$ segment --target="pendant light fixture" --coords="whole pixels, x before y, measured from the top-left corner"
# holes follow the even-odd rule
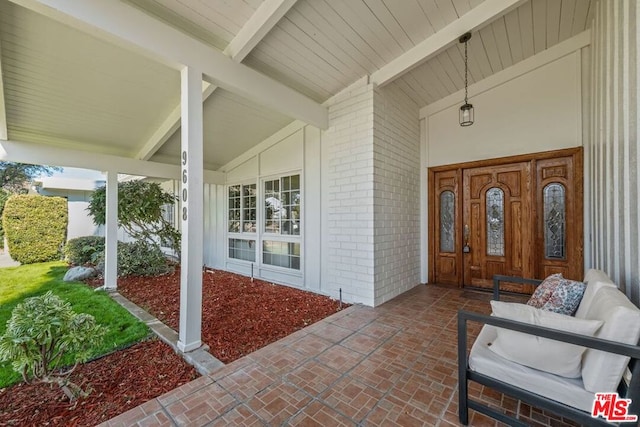
[[[474,124],[474,114],[473,105],[468,102],[468,61],[467,44],[471,37],[471,33],[467,32],[459,38],[459,43],[464,43],[464,54],[465,76],[465,91],[464,104],[460,107],[459,112],[459,121],[460,125],[465,127]]]

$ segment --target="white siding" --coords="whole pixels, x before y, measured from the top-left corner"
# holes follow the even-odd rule
[[[302,226],[307,228],[307,210],[304,202],[307,189],[305,185],[306,178],[303,173],[304,137],[305,133],[302,125],[284,128],[260,144],[250,153],[246,153],[222,168],[227,174],[227,185],[256,183],[258,191],[257,216],[258,228],[262,227],[263,218],[262,191],[262,179],[289,174],[301,174],[302,180]],[[301,249],[302,266],[300,270],[290,270],[261,264],[260,259],[261,251],[257,250],[256,263],[228,258],[227,249],[227,186],[220,186],[215,195],[211,193],[206,205],[208,210],[215,209],[215,213],[205,211],[205,217],[209,217],[214,231],[205,230],[205,260],[209,265],[246,275],[250,275],[265,280],[297,287],[307,287],[305,280],[305,232],[302,236]],[[263,240],[258,235],[252,234],[251,238],[256,240],[256,245],[260,248]],[[318,290],[318,277],[309,283],[315,283],[314,290]],[[319,222],[315,220],[311,224]]]
[[[463,100],[427,116],[428,139],[427,152],[429,166],[433,166],[574,147],[581,145],[581,93],[580,52],[575,52],[514,79],[508,80],[493,88],[470,98],[475,110],[475,123],[470,127],[461,127],[458,123],[458,110]],[[476,92],[472,86],[469,93]]]
[[[640,124],[638,115],[640,100],[638,94],[639,86],[638,49],[640,37],[640,10],[635,0],[622,0],[617,2],[599,1],[595,8],[591,60],[591,103],[589,112],[591,127],[585,155],[591,201],[587,208],[591,224],[585,244],[590,246],[591,259],[586,261],[586,265],[602,269],[610,275],[636,304],[640,303],[640,240],[639,236],[640,210],[638,203],[640,189],[638,136]]]

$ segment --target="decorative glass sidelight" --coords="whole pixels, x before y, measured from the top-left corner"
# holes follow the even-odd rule
[[[565,259],[566,251],[566,210],[565,187],[561,184],[555,182],[544,187],[543,192],[544,230],[544,239],[545,257],[552,259]]]
[[[499,188],[492,188],[487,191],[486,196],[487,226],[487,255],[494,256],[504,256],[505,249],[504,216],[504,192]]]
[[[442,192],[440,195],[440,252],[455,252],[455,200],[454,193],[448,190]]]

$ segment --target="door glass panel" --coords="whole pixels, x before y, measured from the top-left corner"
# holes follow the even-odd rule
[[[455,218],[455,204],[454,193],[451,191],[445,191],[440,194],[440,252],[455,252],[454,232]]]
[[[486,196],[487,224],[487,255],[494,256],[504,256],[505,241],[504,236],[504,192],[499,188],[492,188],[487,191]]]
[[[553,259],[565,259],[566,247],[565,248],[566,235],[565,194],[565,189],[563,185],[558,183],[553,183],[548,185],[543,189],[544,217],[544,237],[545,257]]]

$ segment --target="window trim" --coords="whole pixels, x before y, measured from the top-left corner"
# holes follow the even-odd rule
[[[302,168],[268,175],[258,176],[254,179],[241,180],[225,183],[225,205],[223,227],[224,225],[224,255],[225,263],[233,263],[237,265],[254,265],[257,270],[256,277],[260,276],[260,270],[265,270],[284,275],[300,277],[304,277],[305,261],[304,230],[304,176]],[[265,195],[264,182],[279,179],[282,184],[282,178],[299,175],[300,207],[300,216],[299,220],[300,234],[291,234],[269,233],[265,232],[265,223],[264,219],[265,211]],[[256,220],[258,224],[255,232],[242,232],[242,212],[240,221],[241,227],[241,232],[229,232],[229,201],[228,188],[235,185],[252,185],[256,183],[257,204]],[[300,247],[300,270],[296,269],[263,263],[263,245],[265,240],[292,243],[298,243]],[[229,257],[229,239],[255,240],[256,261],[254,262]]]

